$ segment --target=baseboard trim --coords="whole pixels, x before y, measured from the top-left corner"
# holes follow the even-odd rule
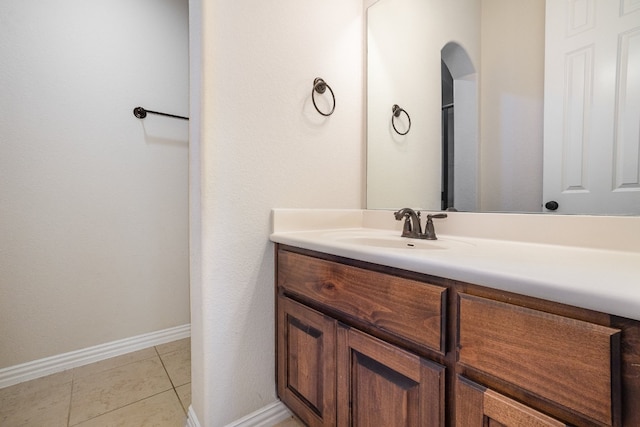
[[[279,400],[258,410],[240,419],[229,424],[224,427],[271,427],[276,424],[289,418],[293,415],[286,406]]]
[[[0,369],[0,389],[22,382],[34,379],[117,356],[180,339],[190,337],[190,324],[187,324],[163,330],[140,335],[54,356]]]
[[[292,416],[292,414],[286,406],[279,400],[258,410],[244,417],[225,426],[226,427],[271,427],[280,422],[284,421]],[[185,427],[201,427],[195,412],[191,406],[189,406]]]
[[[188,409],[186,422],[185,427],[201,427],[201,426],[197,417],[191,405],[190,405]]]

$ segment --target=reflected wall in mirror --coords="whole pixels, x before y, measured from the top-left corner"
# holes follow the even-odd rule
[[[452,207],[462,211],[549,212],[556,201],[559,213],[640,214],[640,79],[630,77],[640,75],[640,5],[628,0],[520,0],[380,0],[368,7],[367,108],[367,207],[371,209],[407,207],[436,210]],[[443,95],[443,77],[450,73],[453,85],[453,103]],[[392,124],[392,107],[396,103],[411,116],[411,127],[405,136],[409,118],[401,114]]]

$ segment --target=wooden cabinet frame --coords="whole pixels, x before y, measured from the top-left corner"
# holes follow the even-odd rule
[[[390,423],[404,425],[473,427],[479,418],[483,427],[558,426],[637,427],[640,422],[640,322],[508,292],[277,244],[276,294],[278,298],[277,359],[278,396],[308,425],[345,426],[372,425],[373,420],[353,406],[364,393],[387,393],[396,400],[418,402],[419,411],[399,411],[390,415]],[[321,339],[322,354],[315,350],[304,362],[308,366],[321,366],[306,384],[285,375],[287,348],[281,342],[288,337],[282,310],[297,305],[316,314],[308,318],[297,312],[293,313],[313,328],[310,340],[317,347]],[[560,378],[572,366],[560,357],[570,353],[572,358],[588,354],[594,364],[582,378],[569,378],[578,396],[591,393],[593,402],[582,402],[563,389],[565,381],[549,381],[550,389],[537,375],[552,377],[556,371]],[[554,357],[538,353],[545,363],[520,363],[520,367],[511,364],[509,358],[535,357],[536,351],[527,352],[526,341],[519,341],[517,353],[504,356],[510,346],[527,334],[540,346],[547,346]],[[524,335],[510,337],[511,321],[524,322]],[[323,391],[334,390],[333,398],[299,390],[313,389],[319,382]],[[499,353],[504,369],[494,366],[487,358]],[[590,374],[598,376],[594,390],[588,390]],[[407,289],[417,289],[421,296],[416,299],[412,293],[404,294]],[[500,317],[503,327],[491,321],[494,315]],[[310,415],[305,415],[311,401],[315,401]],[[585,337],[576,341],[575,334]]]

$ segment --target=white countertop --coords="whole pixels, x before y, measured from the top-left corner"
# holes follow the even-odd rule
[[[429,249],[381,247],[355,243],[348,236],[359,236],[371,239],[398,239],[400,224],[392,220],[381,224],[356,211],[308,211],[274,210],[274,229],[270,239],[275,242],[368,262],[471,283],[640,320],[640,251],[628,250],[629,245],[622,243],[623,250],[595,245],[584,247],[505,239],[491,239],[450,233],[452,229],[436,222],[436,232],[439,227],[448,233],[438,233],[438,240],[434,242],[420,240],[415,243],[435,246]],[[505,217],[497,218],[503,226]],[[383,218],[381,213],[371,214]],[[307,217],[301,220],[296,214]]]

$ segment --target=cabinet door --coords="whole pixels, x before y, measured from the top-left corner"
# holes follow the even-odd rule
[[[285,297],[278,297],[277,374],[277,388],[280,399],[295,412],[297,416],[309,426],[336,426],[335,386],[336,360],[335,346],[336,340],[336,321]]]
[[[444,367],[355,330],[338,327],[338,383],[337,402],[339,426],[368,427],[402,427],[406,426],[437,427],[444,426]]]
[[[459,376],[456,385],[456,427],[566,427],[566,424],[534,410],[529,407],[508,398],[494,391],[481,386]]]

